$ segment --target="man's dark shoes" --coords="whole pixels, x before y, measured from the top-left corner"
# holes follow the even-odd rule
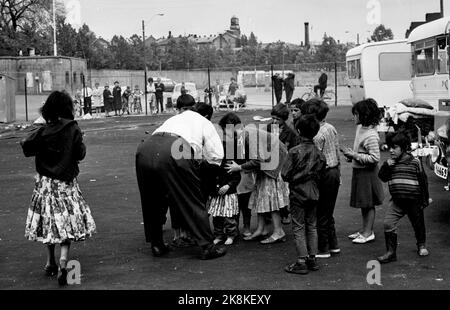
[[[225,255],[226,253],[226,248],[221,246],[213,245],[212,246],[208,246],[206,249],[202,249],[202,253],[200,259],[204,260],[208,260],[217,258]]]
[[[164,256],[166,254],[170,251],[170,248],[165,244],[161,245],[159,245],[151,246],[152,251],[153,255],[153,256],[158,257]]]

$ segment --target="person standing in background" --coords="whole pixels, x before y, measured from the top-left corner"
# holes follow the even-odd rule
[[[120,116],[120,112],[122,108],[122,91],[120,85],[120,84],[117,80],[114,84],[113,92],[114,104],[113,104],[115,112],[115,116]]]
[[[101,89],[99,87],[100,84],[99,83],[95,83],[95,86],[93,90],[92,91],[92,104],[95,108],[100,107],[104,104],[103,101],[103,93]]]
[[[322,68],[321,73],[321,74],[318,81],[318,85],[315,85],[314,87],[314,91],[319,98],[319,94],[317,92],[320,88],[320,98],[322,98],[324,94],[327,87],[327,83],[328,77],[324,70]]]
[[[223,84],[222,86],[219,79],[217,79],[216,82],[216,84],[213,89],[213,93],[215,98],[216,104],[215,109],[218,110],[219,110],[220,106],[220,95],[223,91]]]
[[[82,90],[82,92],[84,100],[84,114],[92,114],[92,90],[91,88],[86,86]]]
[[[153,78],[149,77],[147,81],[148,81],[147,86],[147,94],[149,94],[150,100],[150,110],[154,113],[158,112],[157,111],[154,106],[155,98],[155,86]]]
[[[162,79],[158,78],[156,83],[155,84],[155,89],[156,105],[159,113],[165,112],[164,111],[164,99],[163,94],[165,90],[165,87],[163,83],[161,83],[161,80]]]
[[[109,85],[105,85],[105,87],[103,93],[103,99],[105,111],[105,115],[106,117],[110,117],[109,112],[111,112],[113,110],[113,106],[114,102],[113,103],[114,98],[109,88]]]
[[[284,81],[284,87],[286,99],[286,104],[289,105],[291,101],[295,88],[295,74],[293,73],[288,73],[288,74],[285,80]]]
[[[277,105],[279,103],[281,103],[283,90],[283,79],[277,72],[272,78],[273,87],[275,92],[276,101]]]
[[[236,80],[233,76],[231,79],[231,82],[228,89],[227,104],[228,107],[228,101],[231,101],[233,104],[233,111],[238,111],[239,107],[239,105],[236,100],[236,94],[238,87],[238,83],[237,85]]]

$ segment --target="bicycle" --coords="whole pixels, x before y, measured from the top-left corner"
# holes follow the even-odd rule
[[[324,93],[324,95],[320,98],[314,91],[314,86],[309,85],[308,87],[308,91],[304,93],[300,98],[306,101],[316,98],[323,99],[321,100],[328,101],[335,101],[336,96],[335,93],[334,89],[330,88],[327,88]]]

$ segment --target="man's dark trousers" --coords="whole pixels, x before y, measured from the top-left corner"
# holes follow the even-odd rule
[[[84,114],[91,114],[92,110],[92,102],[91,97],[84,97]]]
[[[210,227],[209,216],[205,207],[200,178],[200,163],[193,159],[173,159],[171,149],[174,142],[181,139],[167,134],[163,135],[158,134],[150,137],[138,147],[136,158],[136,170],[141,199],[146,240],[156,246],[161,246],[163,242],[163,229],[168,205],[179,217],[181,227],[191,232],[192,236],[199,246],[204,247],[212,244],[214,237]],[[190,150],[190,146],[185,140],[181,140],[184,147]]]

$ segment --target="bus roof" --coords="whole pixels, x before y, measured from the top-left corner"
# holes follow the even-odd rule
[[[353,48],[348,51],[346,55],[347,57],[351,56],[360,55],[363,51],[365,49],[370,47],[386,45],[402,43],[407,43],[407,40],[405,39],[401,39],[403,40],[393,40],[376,42],[368,43],[363,44]]]
[[[450,24],[450,17],[444,17],[428,23],[422,25],[414,29],[410,34],[408,39],[408,43],[416,42],[425,39],[432,38],[436,36],[448,33]]]

